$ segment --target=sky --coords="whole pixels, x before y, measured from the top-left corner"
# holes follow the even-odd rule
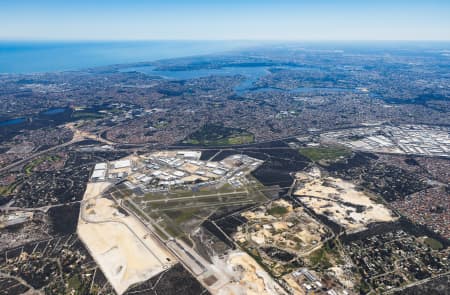
[[[450,0],[428,0],[424,1],[408,0],[307,0],[141,0],[0,0],[0,40],[278,40],[311,40],[315,41],[338,40],[450,40]]]

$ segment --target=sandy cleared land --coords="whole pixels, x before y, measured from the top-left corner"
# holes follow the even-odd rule
[[[343,269],[337,266],[335,266],[331,268],[330,267],[329,271],[333,272],[336,277],[337,279],[338,277],[339,282],[342,283],[345,288],[350,289],[354,288],[354,284],[353,280],[354,278],[352,274],[345,274]]]
[[[120,213],[116,203],[112,200],[97,196],[108,187],[108,183],[89,183],[86,191],[84,200],[81,207],[80,218],[77,230],[79,236],[107,278],[118,294],[122,294],[131,285],[148,279],[161,272],[176,262],[175,258],[154,238],[149,233],[146,227],[133,216]]]
[[[229,278],[228,282],[217,290],[212,290],[213,294],[222,295],[266,295],[287,294],[273,279],[270,275],[257,264],[257,262],[246,253],[241,251],[234,251],[227,256],[225,260],[221,260],[214,258],[214,265],[222,270],[222,276]]]
[[[306,293],[304,289],[299,285],[293,277],[292,274],[288,274],[284,276],[283,277],[284,281],[291,287],[294,294],[299,295],[305,295]]]
[[[368,224],[374,222],[387,222],[395,220],[395,216],[385,205],[376,203],[363,192],[356,190],[354,184],[337,178],[327,177],[311,177],[307,180],[302,180],[302,187],[295,192],[295,193],[305,205],[319,214],[325,215],[332,220],[350,231],[356,231],[365,229]]]
[[[83,197],[83,201],[99,196],[102,192],[106,190],[111,184],[107,182],[97,182],[95,183],[88,183]]]
[[[238,227],[236,232],[233,238],[240,243],[252,242],[257,244],[253,246],[272,246],[301,255],[308,253],[313,249],[320,246],[320,241],[324,239],[327,235],[327,231],[325,227],[319,223],[308,214],[303,207],[294,208],[289,202],[281,199],[272,202],[270,207],[285,207],[286,213],[279,215],[271,215],[268,207],[260,207],[259,210],[247,211],[240,214],[248,220],[247,225]]]

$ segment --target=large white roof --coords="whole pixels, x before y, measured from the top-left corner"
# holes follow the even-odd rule
[[[93,175],[92,173],[92,178],[104,179],[106,175],[106,170],[94,170]]]
[[[106,170],[107,168],[107,164],[105,163],[97,163],[94,168],[94,170]]]
[[[113,165],[115,169],[126,168],[131,166],[131,161],[129,160],[118,160],[113,163]]]

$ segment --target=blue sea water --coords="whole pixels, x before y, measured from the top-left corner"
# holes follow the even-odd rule
[[[139,41],[117,42],[14,42],[0,41],[0,73],[31,73],[76,70],[106,65],[126,63],[151,61],[163,59],[208,54],[219,53],[248,46],[250,42],[214,41]]]
[[[0,73],[31,73],[76,70],[105,65],[151,61],[161,59],[200,55],[226,52],[232,50],[252,47],[267,44],[259,41],[127,41],[105,42],[54,42],[0,41]],[[343,49],[347,51],[364,52],[400,48],[412,48],[417,50],[442,49],[448,50],[450,43],[446,42],[437,43],[433,42],[425,44],[419,43],[382,43],[377,42],[359,43],[338,43],[332,42],[328,43],[283,44],[287,46],[310,48],[335,49]]]

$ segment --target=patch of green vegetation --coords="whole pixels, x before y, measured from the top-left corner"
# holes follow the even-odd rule
[[[218,146],[225,145],[235,145],[246,144],[254,142],[254,135],[244,130],[236,128],[227,127],[219,125],[211,124],[206,124],[199,130],[193,133],[184,140],[183,143],[194,145],[214,145]]]
[[[357,286],[358,290],[359,288],[360,294],[365,294],[369,293],[371,289],[369,284],[367,283],[363,280],[361,280],[359,285]]]
[[[309,257],[311,264],[314,266],[326,269],[332,267],[332,265],[329,260],[327,256],[326,250],[323,247],[313,252]]]
[[[434,250],[441,250],[443,247],[442,243],[435,239],[428,237],[426,239],[425,237],[424,243]]]
[[[145,194],[145,200],[157,201],[172,202],[171,198],[172,199],[181,198],[186,197],[211,195],[216,198],[218,198],[214,195],[228,193],[234,193],[238,194],[240,193],[245,194],[246,192],[245,190],[241,190],[237,191],[234,187],[227,183],[218,188],[212,187],[203,187],[198,190],[194,191],[190,190],[183,190],[179,189],[175,190],[171,190],[169,193],[165,193],[153,192]]]
[[[41,157],[34,160],[27,164],[24,169],[25,173],[28,175],[32,173],[34,169],[40,165],[45,162],[55,162],[61,159],[59,158],[61,157],[54,155],[52,156]]]
[[[239,193],[224,196],[216,195],[201,197],[200,196],[194,199],[185,200],[183,199],[172,199],[154,200],[149,204],[152,210],[166,211],[179,210],[183,209],[196,208],[212,208],[209,210],[213,210],[217,208],[226,206],[232,203],[240,202],[241,203],[249,203],[253,201],[253,198],[249,198],[248,194],[244,193],[245,194]]]
[[[136,206],[132,205],[126,198],[123,203],[143,219],[143,212],[154,220],[158,220],[159,227],[166,232],[165,239],[169,236],[180,238],[184,235],[192,230],[192,228],[200,225],[208,215],[220,208],[231,206],[237,206],[237,204],[245,204],[267,200],[263,193],[258,190],[262,185],[258,182],[247,185],[245,190],[242,188],[236,189],[231,184],[226,183],[218,187],[214,186],[204,186],[195,191],[188,189],[178,189],[167,192],[154,192],[146,194],[144,199],[139,198],[135,198]],[[157,232],[160,236],[163,234]]]
[[[252,143],[254,140],[254,136],[250,134],[246,135],[245,135],[229,137],[226,141],[226,144],[229,145],[238,145]]]
[[[36,167],[43,162],[44,162],[44,159],[42,158],[38,158],[40,159],[34,160],[30,163],[26,165],[24,169],[26,174],[31,174],[31,173],[35,167]]]
[[[160,238],[164,240],[168,240],[168,238],[165,233],[162,232],[158,227],[154,226],[153,228],[157,233]]]
[[[19,183],[20,182],[15,182],[9,185],[3,186],[0,185],[0,196],[7,196],[11,194],[17,186]]]
[[[316,267],[323,269],[327,269],[335,265],[343,264],[344,262],[338,249],[338,244],[339,246],[338,240],[332,240],[326,242],[322,247],[311,254],[310,259],[311,263]]]
[[[328,161],[334,161],[342,157],[347,157],[351,155],[351,150],[344,147],[339,147],[335,146],[333,147],[308,147],[299,149],[300,154],[315,162],[323,160]]]
[[[166,121],[161,120],[163,121],[159,121],[153,126],[156,127],[154,128],[161,129],[167,126],[168,124],[168,122]]]
[[[68,288],[73,290],[78,291],[82,285],[81,280],[78,274],[76,274],[74,275],[68,279]]]
[[[160,193],[150,192],[151,193],[146,193],[144,196],[145,200],[154,200],[165,199],[166,197],[166,196]]]
[[[236,191],[234,187],[230,184],[228,183],[223,184],[218,190],[217,188],[217,193],[227,193]],[[246,191],[244,190],[239,190],[243,193]]]
[[[138,216],[145,221],[149,221],[148,217],[137,207],[132,203],[126,200],[124,200],[122,204],[128,209],[133,212]]]
[[[167,212],[166,214],[167,214],[174,217],[173,220],[175,223],[180,224],[190,220],[191,219],[197,214],[199,210],[195,208],[187,208],[189,209],[177,210],[170,212],[172,213]]]
[[[323,269],[327,269],[333,266],[331,262],[330,261],[330,257],[332,257],[336,260],[337,260],[341,259],[340,255],[334,242],[327,242],[319,249],[311,253],[312,254],[308,257],[312,265]]]
[[[164,230],[172,237],[176,237],[174,238],[180,237],[183,233],[178,229],[173,226],[170,226],[168,225],[164,227]]]
[[[271,215],[283,215],[287,213],[288,211],[289,210],[285,207],[281,206],[278,206],[270,208],[267,212]]]
[[[257,249],[253,248],[245,248],[246,252],[258,263],[261,265],[264,265],[261,257]]]
[[[271,267],[265,264],[258,250],[254,248],[244,248],[245,252],[250,256],[267,272],[272,275],[276,277],[280,277],[274,274],[274,269]]]
[[[193,247],[194,245],[187,235],[184,235],[180,237],[181,240],[185,242],[188,246]]]
[[[80,275],[81,274],[74,274],[74,275],[67,279],[67,291],[71,291],[66,293],[69,294],[80,295],[85,294],[96,294],[96,293],[89,291],[90,287],[90,284],[84,281]]]

